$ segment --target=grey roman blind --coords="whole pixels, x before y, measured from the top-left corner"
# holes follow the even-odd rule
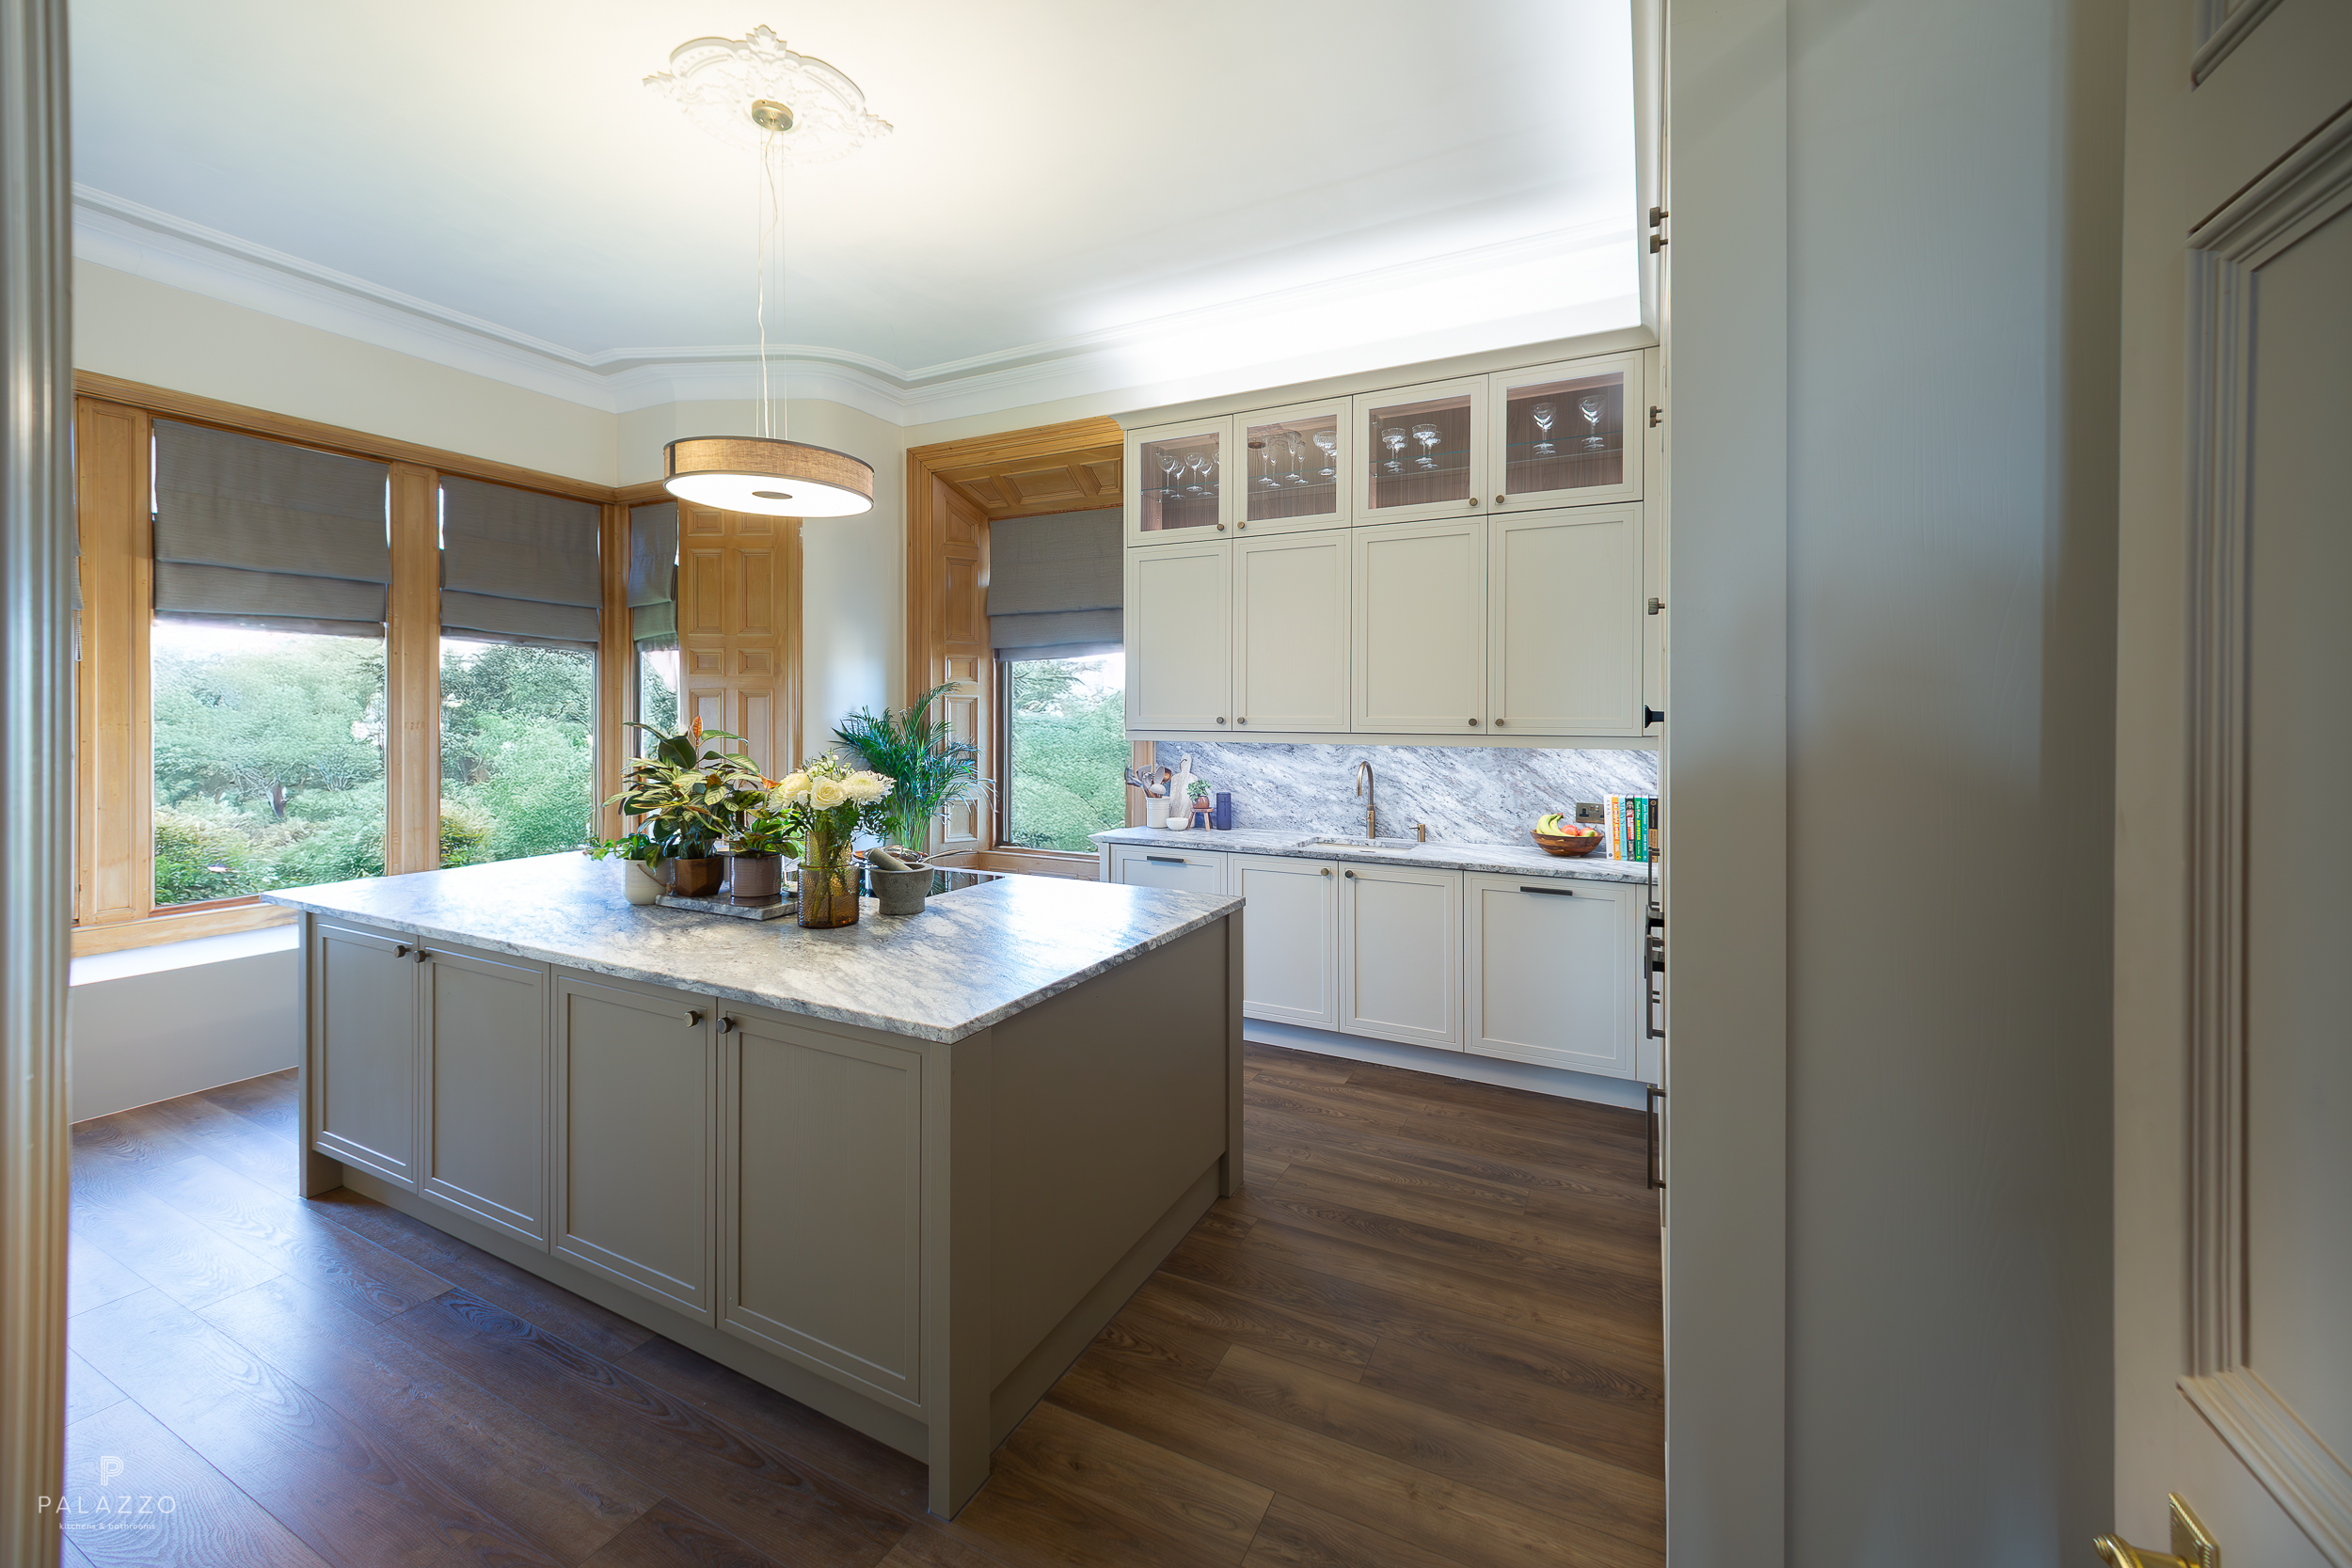
[[[154,422],[154,610],[159,618],[381,638],[390,578],[386,466],[278,442],[158,419]]]
[[[628,585],[631,640],[637,642],[674,641],[677,628],[675,597],[677,543],[677,510],[675,501],[638,505],[630,509]]]
[[[1123,640],[1121,514],[1116,509],[992,522],[990,532],[990,581],[987,603],[992,645],[1000,658],[1075,657],[1119,650]]]
[[[596,505],[450,476],[441,480],[441,618],[445,634],[462,638],[541,645],[595,648],[599,622],[598,524],[601,511]]]

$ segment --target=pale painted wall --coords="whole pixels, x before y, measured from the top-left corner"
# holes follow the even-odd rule
[[[1693,0],[1676,8],[1669,355],[1676,657],[1667,758],[1674,926],[1673,1549],[1677,1568],[1780,1562],[1810,1568],[2076,1563],[2111,1509],[2108,1027],[2122,17],[2116,0]],[[1788,847],[1779,905],[1735,927],[1721,918],[1772,877],[1729,837],[1740,830]],[[1785,1467],[1746,1423],[1773,1396],[1742,1370],[1786,1353]],[[1785,668],[1785,722],[1751,735],[1756,671]],[[1785,1239],[1785,1270],[1740,1257],[1741,1223]],[[1786,1117],[1772,1096],[1765,1060],[1785,1061]],[[1768,1333],[1744,1345],[1738,1315],[1751,1303]],[[1718,1091],[1747,1078],[1745,1104]]]
[[[70,993],[69,1120],[78,1121],[296,1066],[300,1051],[298,927],[287,926],[73,959]]]
[[[75,368],[599,483],[617,483],[616,420],[612,413],[486,378],[78,259],[74,264],[73,332]]]

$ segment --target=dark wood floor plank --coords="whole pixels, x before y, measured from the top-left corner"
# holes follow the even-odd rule
[[[150,1282],[103,1250],[76,1229],[70,1234],[68,1272],[68,1316],[74,1315],[99,1305],[151,1288]]]
[[[160,1291],[147,1291],[91,1310],[75,1321],[74,1347],[166,1427],[322,1556],[338,1562],[454,1565],[491,1561],[563,1568],[564,1559],[508,1522],[461,1479],[387,1433],[379,1421],[350,1422],[280,1370],[240,1345]]]
[[[1327,1056],[1249,1041],[1245,1048],[1246,1069],[1277,1071],[1291,1077],[1319,1082],[1344,1083],[1365,1065],[1349,1059]]]
[[[1657,1198],[1646,1187],[1638,1152],[1632,1159],[1597,1162],[1584,1169],[1422,1140],[1383,1130],[1397,1123],[1375,1124],[1369,1117],[1325,1117],[1269,1105],[1252,1105],[1247,1121],[1252,1137],[1387,1157],[1479,1180],[1498,1180],[1527,1189],[1581,1197],[1597,1204],[1641,1212],[1656,1223]]]
[[[1359,1328],[1237,1294],[1179,1276],[1155,1273],[1130,1302],[1128,1310],[1181,1325],[1223,1343],[1247,1345],[1260,1351],[1318,1366],[1338,1375],[1356,1376],[1371,1359],[1377,1337]]]
[[[1507,1128],[1548,1142],[1572,1143],[1581,1150],[1636,1152],[1643,1147],[1645,1134],[1641,1113],[1594,1105],[1528,1091],[1375,1067],[1368,1073],[1354,1074],[1345,1085],[1327,1087],[1333,1099],[1381,1107],[1424,1121],[1473,1123],[1489,1128]]]
[[[1245,1087],[1245,1105],[1289,1118],[1479,1155],[1570,1175],[1603,1190],[1629,1190],[1640,1185],[1642,1174],[1609,1149],[1589,1149],[1565,1132],[1537,1132],[1472,1117],[1439,1117],[1394,1103],[1397,1097],[1373,1094],[1345,1085],[1306,1091],[1278,1089],[1263,1082]]]
[[[397,1211],[346,1189],[337,1189],[311,1201],[312,1212],[414,1262],[455,1287],[526,1320],[595,1354],[615,1358],[654,1338],[652,1332],[605,1308]]]
[[[581,1568],[776,1568],[776,1560],[752,1548],[736,1536],[669,1499],[660,1499],[603,1548],[582,1561]]]
[[[297,1069],[293,1068],[201,1091],[200,1098],[212,1104],[252,1120],[271,1132],[291,1141],[298,1135]]]
[[[69,1426],[122,1401],[126,1397],[120,1389],[76,1353],[69,1349],[67,1355],[67,1392],[65,1420]]]
[[[1604,1398],[1397,1338],[1382,1341],[1358,1381],[1435,1409],[1446,1410],[1663,1480],[1664,1470],[1663,1400],[1658,1396]]]
[[[1231,1344],[1158,1315],[1134,1300],[1100,1332],[1084,1354],[1131,1362],[1169,1380],[1200,1387],[1214,1372]]]
[[[1662,1267],[1661,1233],[1650,1220],[1565,1205],[1521,1193],[1505,1202],[1442,1190],[1434,1179],[1420,1180],[1364,1168],[1359,1161],[1353,1169],[1311,1160],[1294,1164],[1261,1197],[1321,1199],[1510,1247],[1571,1258],[1606,1259],[1609,1264],[1655,1282]]]
[[[322,1216],[309,1201],[266,1188],[203,1155],[163,1167],[147,1178],[149,1188],[168,1204],[255,1255],[278,1272],[337,1299],[365,1316],[384,1319],[451,1290],[453,1283]]]
[[[1243,1568],[1462,1568],[1458,1561],[1285,1497],[1278,1496],[1260,1528]]]
[[[862,1565],[879,1561],[904,1533],[908,1521],[898,1512],[864,1497],[772,1445],[467,1292],[454,1291],[390,1321],[389,1325],[487,1388],[529,1408],[662,1489],[663,1493],[787,1563]]]
[[[1272,1492],[1054,1405],[1041,1405],[995,1454],[991,1477],[957,1522],[973,1534],[1079,1568],[1231,1568],[1240,1562],[1272,1497]]]
[[[675,1341],[657,1336],[614,1361],[618,1368],[715,1418],[739,1426],[870,1498],[912,1515],[922,1513],[928,1503],[928,1473],[925,1465]]]
[[[1236,1346],[1208,1384],[1208,1391],[1237,1404],[1420,1470],[1524,1502],[1578,1528],[1604,1532],[1634,1546],[1663,1538],[1663,1481],[1432,1407],[1375,1387],[1370,1387]]]
[[[1660,1556],[1603,1536],[1582,1536],[1564,1528],[1553,1516],[1247,1408],[1202,1390],[1193,1390],[1097,1361],[1083,1361],[1055,1386],[1048,1401],[1210,1466],[1351,1518],[1434,1551],[1457,1553],[1469,1568],[1653,1568]]]
[[[348,1302],[307,1290],[283,1276],[205,1309],[205,1322],[280,1370],[346,1418],[386,1433],[468,1478],[476,1490],[496,1497],[501,1514],[567,1561],[589,1554],[610,1542],[660,1498],[660,1490],[510,1402],[482,1388],[373,1319],[350,1311]]]
[[[75,1510],[62,1519],[68,1547],[93,1568],[325,1568],[324,1560],[281,1523],[140,1406],[126,1400],[66,1428],[66,1491],[61,1495]],[[119,1497],[171,1498],[170,1510],[100,1516],[88,1512],[103,1497]],[[121,1470],[100,1485],[100,1459],[118,1460]]]
[[[1662,1363],[1658,1348],[1602,1339],[1573,1339],[1541,1334],[1363,1282],[1327,1275],[1195,1232],[1171,1255],[1161,1272],[1363,1329],[1384,1345],[1399,1341],[1460,1356],[1503,1375],[1526,1378],[1606,1400],[1643,1402],[1658,1400],[1662,1385]]]
[[[278,1133],[249,1117],[226,1110],[200,1095],[189,1095],[144,1108],[147,1113],[181,1138],[188,1146],[277,1194],[293,1195],[296,1190],[298,1164],[296,1136]]]
[[[140,1179],[109,1184],[98,1194],[78,1181],[72,1190],[72,1232],[186,1307],[198,1307],[249,1289],[280,1272],[246,1248],[188,1217],[155,1196]]]

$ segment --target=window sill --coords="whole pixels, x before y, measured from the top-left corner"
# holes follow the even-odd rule
[[[932,856],[930,862],[934,866],[950,864],[966,868],[1091,880],[1100,879],[1099,860],[1093,855],[1014,848],[994,848],[961,851],[947,857]]]
[[[142,919],[100,926],[77,927],[72,933],[72,953],[75,958],[236,932],[249,931],[294,924],[295,911],[281,906],[256,902],[154,914]]]

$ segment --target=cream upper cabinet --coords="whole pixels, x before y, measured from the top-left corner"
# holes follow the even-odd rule
[[[1633,1077],[1638,1069],[1639,947],[1643,888],[1635,885],[1472,875],[1466,877],[1466,1035],[1469,1053],[1609,1076]]]
[[[1349,480],[1355,445],[1349,401],[1342,398],[1235,415],[1235,532],[1265,533],[1346,525],[1349,514]]]
[[[1125,551],[1124,609],[1127,727],[1145,730],[1233,731],[1229,705],[1232,649],[1229,622],[1230,543],[1215,538],[1200,542],[1160,545]]]
[[[1229,862],[1227,892],[1246,899],[1244,1014],[1250,1017],[1328,1030],[1338,1028],[1337,975],[1339,863],[1273,856],[1233,855]]]
[[[1484,736],[1486,732],[1486,519],[1351,531],[1355,554],[1353,729],[1364,732]]]
[[[1481,510],[1487,463],[1486,425],[1489,377],[1478,376],[1420,385],[1354,397],[1353,435],[1358,446],[1353,521],[1357,526],[1464,516]]]
[[[1233,419],[1222,417],[1131,430],[1125,436],[1124,533],[1128,545],[1156,543],[1191,534],[1207,537],[1228,534],[1234,520],[1233,487],[1228,471],[1233,451]]]
[[[1492,727],[1502,735],[1638,736],[1643,730],[1645,540],[1643,509],[1639,504],[1494,515],[1487,520],[1489,704]]]
[[[1348,531],[1327,530],[1320,532],[1238,539],[1232,546],[1233,726],[1236,735],[1272,732],[1343,732],[1348,729],[1348,665],[1352,539]]]
[[[1645,411],[1642,354],[1630,353],[1539,366],[1488,376],[1487,474],[1490,504],[1506,510],[1636,500],[1643,495]]]
[[[1463,1047],[1461,900],[1462,872],[1359,863],[1343,865],[1339,884],[1341,919],[1340,1027],[1343,1032],[1458,1051]]]

